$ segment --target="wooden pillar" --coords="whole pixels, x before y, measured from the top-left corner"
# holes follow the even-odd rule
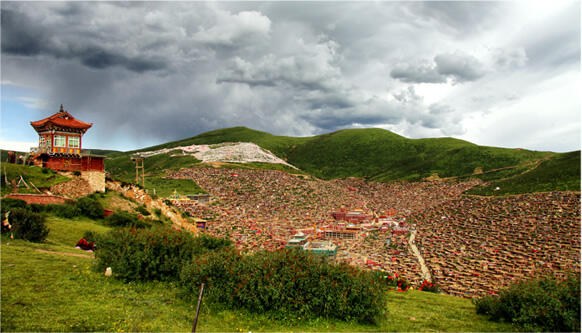
[[[141,169],[142,186],[145,188],[145,178],[144,159],[142,158],[135,157],[136,167],[136,184],[139,184],[139,170]]]

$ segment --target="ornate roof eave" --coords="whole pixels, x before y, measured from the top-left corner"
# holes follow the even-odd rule
[[[30,123],[33,128],[38,132],[43,129],[52,124],[55,128],[61,128],[74,129],[78,130],[83,131],[83,133],[93,125],[92,123],[86,123],[75,118],[62,108],[62,104],[60,111],[56,113],[49,117],[36,121],[31,121]]]
[[[49,123],[42,126],[35,127],[33,126],[37,132],[37,133],[41,134],[45,132],[50,132],[55,131],[76,133],[83,134],[89,129],[87,128],[82,128],[66,127],[60,126],[50,123]]]

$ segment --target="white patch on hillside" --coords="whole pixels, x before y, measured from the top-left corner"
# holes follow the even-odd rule
[[[191,155],[204,162],[220,162],[247,163],[256,162],[278,164],[283,164],[295,169],[297,168],[289,164],[269,151],[260,147],[254,143],[244,142],[238,142],[236,143],[225,143],[209,145],[197,145],[183,146],[168,148],[152,151],[135,153],[135,156],[147,158],[148,157],[163,154],[170,153],[170,156],[178,156]]]

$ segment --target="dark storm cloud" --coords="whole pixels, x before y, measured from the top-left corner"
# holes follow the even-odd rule
[[[83,64],[89,67],[97,69],[102,69],[114,66],[120,66],[135,72],[141,72],[164,69],[166,65],[163,61],[138,57],[129,58],[121,54],[117,54],[104,49],[93,46],[74,53],[72,53],[73,58],[78,58],[81,62]]]
[[[44,30],[39,28],[24,14],[11,10],[1,9],[1,30],[2,41],[1,45],[2,53],[9,54],[29,56],[38,55],[45,51],[45,46],[47,42],[48,36]]]
[[[1,9],[2,43],[2,53],[6,55],[29,56],[51,56],[57,58],[76,59],[86,66],[96,69],[101,69],[116,66],[120,66],[135,72],[142,72],[162,69],[167,66],[160,60],[144,58],[140,56],[129,57],[119,52],[107,50],[98,45],[83,45],[76,41],[67,41],[59,38],[59,29],[32,20],[25,14],[10,9]],[[63,12],[68,15],[80,14],[81,10],[64,10]],[[66,8],[79,8],[75,6]]]
[[[130,142],[135,148],[191,136],[214,129],[241,125],[281,135],[312,135],[355,126],[388,126],[406,133],[448,135],[465,133],[466,109],[484,109],[498,101],[497,96],[512,93],[501,76],[534,68],[540,71],[566,57],[570,61],[576,54],[571,24],[556,25],[551,20],[537,34],[546,37],[538,41],[535,36],[518,36],[510,42],[475,48],[491,28],[493,38],[512,30],[512,26],[494,26],[507,4],[486,2],[336,2],[22,2],[2,2],[2,79],[38,88],[41,100],[55,107],[45,111],[48,115],[56,111],[61,103],[77,117],[95,124],[88,134],[99,138],[102,147],[111,147],[119,141]],[[481,95],[480,87],[491,101],[466,103]],[[443,98],[431,91],[432,87],[444,88]],[[544,51],[544,45],[557,50],[555,55]],[[520,85],[521,77],[510,84]],[[561,42],[563,36],[568,36],[567,43]]]
[[[327,109],[340,109],[353,108],[357,107],[358,102],[353,99],[351,100],[347,94],[335,93],[323,93],[321,94],[317,93],[313,94],[307,94],[304,100],[308,105],[308,109],[312,110]]]
[[[333,108],[312,110],[302,114],[301,118],[306,120],[311,123],[324,132],[328,132],[351,127],[355,125],[372,126],[379,124],[396,124],[400,122],[404,119],[403,109],[399,110],[396,104],[372,99],[355,107],[341,108],[343,109]]]

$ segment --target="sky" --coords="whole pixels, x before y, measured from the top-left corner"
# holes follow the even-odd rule
[[[580,1],[539,1],[501,2],[385,2],[381,1],[331,2],[1,2],[1,99],[0,148],[27,150],[37,144],[38,136],[29,123],[53,115],[63,105],[74,117],[94,125],[83,137],[83,148],[130,150],[190,137],[215,129],[244,126],[278,135],[311,136],[349,128],[383,128],[409,138],[454,137],[481,145],[561,152],[581,149],[580,124]]]

